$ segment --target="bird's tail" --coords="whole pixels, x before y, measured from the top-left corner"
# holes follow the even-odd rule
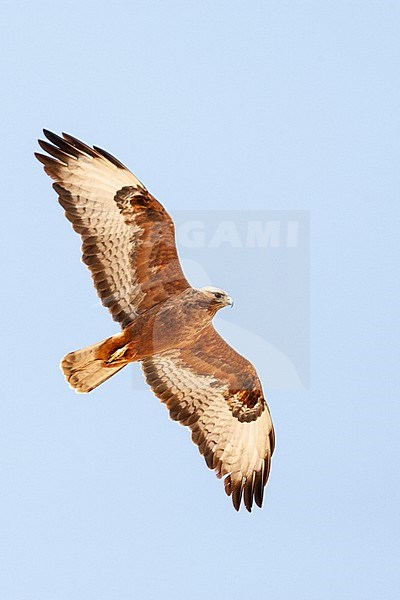
[[[123,349],[117,351],[107,360],[104,359],[104,353],[103,349],[108,347],[108,343],[114,338],[109,339],[70,353],[65,356],[62,360],[60,366],[66,379],[71,387],[75,389],[77,393],[88,393],[118,372],[129,362],[123,360]]]

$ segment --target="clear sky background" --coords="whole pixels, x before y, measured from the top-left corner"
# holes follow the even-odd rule
[[[1,37],[2,304],[2,376],[0,414],[0,600],[50,600],[219,599],[268,598],[276,600],[396,600],[399,596],[399,434],[398,359],[399,114],[400,6],[393,0],[209,2],[160,1],[30,2],[2,0]],[[117,331],[106,310],[99,308],[89,275],[79,261],[79,240],[71,229],[33,153],[42,127],[69,133],[110,150],[131,168],[177,219],[181,210],[228,211],[243,209],[310,212],[311,233],[310,286],[310,384],[301,390],[269,388],[273,368],[256,344],[251,355],[264,382],[277,433],[277,448],[263,510],[235,513],[219,482],[190,443],[188,432],[169,420],[164,407],[142,386],[138,367],[127,369],[89,396],[78,396],[68,388],[57,366],[62,355]],[[259,323],[283,322],[282,314],[266,310],[279,285],[279,273],[253,272],[258,302],[252,296],[249,261],[226,264],[217,283],[231,292],[237,304],[225,319],[256,332]],[[198,253],[198,263],[211,273],[211,255]],[[299,330],[295,326],[284,351],[298,343]],[[300,269],[298,289],[302,289],[308,269]]]

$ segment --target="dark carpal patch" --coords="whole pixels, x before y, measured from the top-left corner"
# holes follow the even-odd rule
[[[229,390],[226,394],[227,401],[234,417],[235,417],[241,422],[249,422],[254,421],[261,416],[265,408],[265,401],[262,394],[259,390],[250,390],[242,389],[240,390]]]

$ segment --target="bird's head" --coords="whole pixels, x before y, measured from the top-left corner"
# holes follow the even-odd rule
[[[233,301],[231,297],[224,291],[220,289],[211,286],[207,286],[199,289],[198,291],[202,294],[203,298],[209,303],[210,308],[212,308],[216,311],[226,306],[233,306]]]

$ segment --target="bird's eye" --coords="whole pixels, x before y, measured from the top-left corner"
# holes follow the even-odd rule
[[[216,298],[220,299],[221,297],[222,299],[222,294],[218,292],[214,294]]]

